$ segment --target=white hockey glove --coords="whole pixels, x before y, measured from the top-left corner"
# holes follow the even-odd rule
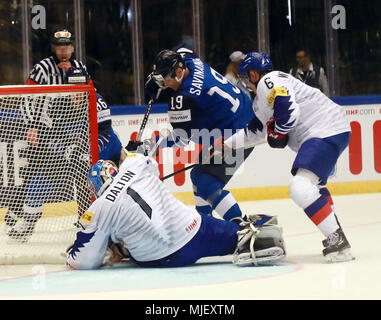
[[[148,155],[154,156],[157,150],[157,146],[156,141],[155,141],[151,139],[147,139],[145,140],[144,140],[142,145],[138,147],[138,151],[136,152],[143,154],[147,156]]]

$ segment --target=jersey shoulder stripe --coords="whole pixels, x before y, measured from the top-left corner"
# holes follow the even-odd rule
[[[267,96],[267,100],[270,107],[273,108],[274,106],[275,98],[279,96],[288,96],[287,89],[284,87],[274,87]]]

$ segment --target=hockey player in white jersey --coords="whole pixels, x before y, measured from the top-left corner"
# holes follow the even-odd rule
[[[265,138],[267,132],[267,143],[274,148],[283,148],[288,146],[297,153],[291,172],[293,176],[289,186],[290,196],[297,205],[301,207],[314,224],[319,228],[326,238],[323,242],[324,249],[323,254],[330,261],[345,261],[353,259],[348,242],[335,214],[332,198],[326,186],[328,176],[334,167],[339,156],[349,144],[351,129],[349,124],[341,107],[333,102],[318,89],[309,86],[286,73],[274,71],[270,57],[263,53],[250,52],[240,64],[240,72],[241,76],[257,86],[257,95],[253,103],[254,111],[257,117],[248,126],[226,141],[224,145],[234,149],[239,142],[249,146]]]
[[[274,264],[284,258],[285,251],[281,228],[276,224],[275,217],[262,215],[240,218],[233,222],[206,216],[201,216],[195,209],[188,207],[174,197],[159,178],[158,163],[152,158],[138,154],[126,158],[119,168],[109,160],[100,160],[89,170],[89,182],[93,187],[97,198],[79,221],[84,230],[79,231],[73,246],[67,251],[67,264],[74,269],[94,269],[100,267],[105,261],[106,252],[116,244],[121,248],[120,253],[128,251],[132,260],[142,267],[175,267],[193,264],[200,258],[210,256],[233,255],[233,263],[239,265]],[[120,261],[107,254],[107,261]]]

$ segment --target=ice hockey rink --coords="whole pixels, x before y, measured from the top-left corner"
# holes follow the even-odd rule
[[[346,235],[352,246],[352,252],[356,259],[350,262],[330,264],[325,261],[321,253],[323,236],[302,211],[289,199],[243,202],[239,203],[245,213],[263,213],[276,215],[283,228],[287,252],[287,257],[279,266],[247,267],[237,267],[231,263],[231,257],[214,257],[200,260],[196,265],[181,268],[143,269],[127,263],[92,271],[79,271],[67,270],[63,265],[26,265],[0,266],[0,299],[97,299],[170,300],[199,300],[220,299],[236,300],[299,299],[306,300],[331,299],[338,300],[365,299],[370,300],[381,299],[381,193],[334,196],[336,211]]]

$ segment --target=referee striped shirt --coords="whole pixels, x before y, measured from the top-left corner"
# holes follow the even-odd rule
[[[29,79],[40,85],[56,85],[65,84],[65,79],[66,73],[64,69],[58,67],[59,62],[57,63],[58,60],[51,56],[44,59],[37,63],[33,68],[29,75]],[[83,67],[86,71],[86,66],[80,61],[79,61],[72,58],[68,61],[70,61],[73,67]]]

